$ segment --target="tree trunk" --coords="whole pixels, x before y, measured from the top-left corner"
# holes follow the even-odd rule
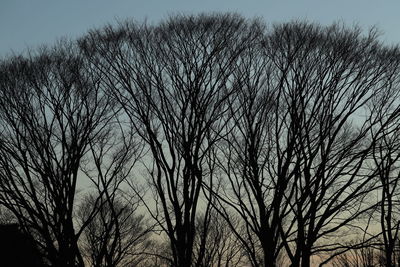
[[[301,262],[301,267],[310,267],[310,261],[311,253],[309,248],[308,247],[306,248],[302,251]]]
[[[261,243],[263,250],[263,266],[266,267],[275,267],[276,265],[276,260],[275,256],[276,244],[273,242],[270,241],[273,240],[271,235],[270,232],[266,231],[265,231],[263,236],[261,238]]]
[[[386,255],[385,254],[386,260],[386,267],[394,267],[394,265],[392,261],[393,255],[393,248],[391,243],[386,249],[385,253]]]
[[[182,240],[180,240],[177,245],[176,248],[176,259],[175,266],[173,267],[189,267],[191,266],[192,256],[191,258],[192,254],[187,250],[193,251],[189,248],[189,245],[185,243],[187,242],[182,242]]]
[[[264,267],[275,267],[276,265],[276,260],[274,256],[274,249],[273,251],[270,247],[268,250],[268,247],[263,247],[264,255]]]

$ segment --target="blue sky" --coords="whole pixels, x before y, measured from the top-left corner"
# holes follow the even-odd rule
[[[132,18],[138,21],[146,19],[150,22],[156,22],[166,17],[170,14],[183,13],[194,13],[214,11],[222,12],[227,11],[237,12],[247,17],[261,16],[268,23],[287,21],[294,19],[305,19],[323,24],[329,24],[336,21],[341,21],[349,25],[357,24],[367,29],[375,24],[383,33],[381,39],[388,43],[400,43],[400,1],[396,0],[279,0],[272,1],[268,0],[200,0],[195,1],[189,0],[150,0],[143,1],[135,0],[0,0],[0,58],[13,52],[18,53],[29,47],[33,48],[43,44],[51,44],[63,37],[75,38],[82,35],[89,29],[100,27],[108,23],[114,23],[118,19]]]

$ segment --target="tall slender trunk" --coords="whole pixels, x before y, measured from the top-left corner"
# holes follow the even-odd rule
[[[188,233],[180,233],[177,239],[175,244],[173,244],[174,248],[174,267],[188,267],[192,266],[192,257],[193,243],[194,242],[190,241],[194,239],[188,237]]]
[[[65,267],[84,267],[84,263],[79,251],[78,250],[77,246],[68,244],[66,244],[61,246],[59,256],[57,260],[56,266]]]
[[[192,256],[191,254],[189,255],[187,246],[183,243],[182,243],[178,246],[177,257],[176,267],[189,267],[191,266]]]
[[[276,260],[274,256],[274,250],[271,250],[273,249],[267,247],[263,247],[264,257],[264,267],[276,267]]]
[[[272,230],[273,229],[269,229],[265,228],[261,230],[263,231],[263,232],[260,239],[262,248],[263,248],[263,266],[266,267],[275,267],[276,265],[276,260],[275,253],[277,245],[273,237]]]
[[[301,267],[310,267],[310,261],[311,255],[309,254],[311,254],[308,248],[306,249],[304,250],[306,251],[303,251],[301,259]]]
[[[389,247],[388,245],[385,252],[386,256],[385,254],[386,260],[386,267],[394,267],[394,262],[392,261],[393,257],[393,248],[392,244],[389,244]]]

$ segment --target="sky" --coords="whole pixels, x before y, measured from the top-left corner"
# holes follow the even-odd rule
[[[377,26],[382,33],[381,40],[389,44],[395,44],[400,43],[400,1],[395,0],[273,0],[154,0],[14,0],[0,0],[0,58],[13,54],[18,54],[29,48],[34,48],[44,44],[50,45],[63,38],[76,38],[85,34],[88,30],[98,28],[110,23],[115,23],[119,20],[132,19],[141,22],[145,20],[151,23],[155,23],[171,15],[183,13],[188,14],[195,14],[203,12],[235,12],[247,17],[262,17],[266,23],[277,23],[297,19],[302,19],[326,25],[336,22],[342,22],[350,26],[357,24],[366,30],[373,26]]]

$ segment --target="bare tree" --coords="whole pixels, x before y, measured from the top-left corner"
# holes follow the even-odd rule
[[[363,214],[373,208],[375,203],[369,201],[368,196],[378,185],[373,178],[377,172],[368,168],[371,153],[377,139],[369,133],[381,124],[387,124],[388,120],[380,121],[375,119],[375,113],[381,111],[382,107],[373,101],[374,97],[396,85],[399,58],[397,48],[386,48],[378,42],[374,31],[365,37],[361,37],[359,29],[346,29],[336,25],[328,27],[295,22],[276,26],[267,43],[267,52],[274,64],[276,83],[279,89],[278,104],[283,112],[280,116],[283,127],[287,129],[285,138],[279,138],[274,146],[283,151],[291,150],[295,159],[290,168],[293,172],[293,177],[290,182],[295,191],[284,194],[290,204],[291,218],[280,235],[293,266],[310,266],[311,255],[333,249],[338,249],[337,245],[326,241],[325,238],[349,228]],[[399,115],[398,110],[390,120]]]
[[[247,265],[246,256],[246,252],[243,248],[243,246],[236,236],[232,231],[230,224],[235,226],[237,232],[242,227],[239,220],[234,220],[232,217],[228,224],[228,222],[214,210],[210,213],[211,219],[205,220],[200,216],[198,220],[198,224],[196,228],[198,232],[196,236],[194,247],[194,261],[202,260],[196,264],[202,267],[210,266],[221,267],[223,266],[228,267],[245,266]],[[206,220],[207,224],[203,224]],[[202,253],[205,255],[200,255]]]
[[[399,210],[397,206],[399,203],[399,184],[400,180],[399,163],[400,155],[398,152],[400,148],[399,135],[400,131],[399,124],[399,119],[397,115],[399,105],[398,100],[400,91],[396,88],[388,88],[386,91],[376,97],[376,101],[378,105],[382,106],[381,112],[375,114],[376,118],[380,123],[379,127],[372,133],[378,140],[373,148],[373,159],[374,161],[373,168],[377,170],[377,177],[380,183],[381,187],[378,192],[380,196],[379,206],[380,218],[379,222],[382,232],[383,246],[385,266],[390,267],[395,266],[399,259],[397,253],[399,249],[398,244],[400,237],[400,223]]]
[[[379,264],[393,267],[398,262],[400,219],[397,207],[399,194],[399,80],[400,53],[398,47],[388,47],[379,42],[374,29],[364,36],[358,28],[349,29],[339,25],[325,27],[303,22],[294,22],[275,25],[268,29],[261,21],[247,21],[236,14],[172,17],[156,26],[125,23],[91,32],[76,43],[61,43],[54,49],[46,49],[7,59],[0,64],[0,208],[11,213],[24,232],[31,234],[49,264],[56,266],[84,266],[87,260],[93,266],[114,266],[145,265],[182,267],[223,266],[280,266],[289,262],[292,267],[309,267],[314,256],[321,256],[321,266],[330,263],[346,266]],[[374,233],[369,227],[377,213],[382,232]],[[360,243],[348,243],[349,238],[363,233]],[[142,211],[147,212],[154,225],[148,226]],[[372,248],[380,237],[383,245]],[[88,189],[81,192],[79,187],[85,183]]]
[[[241,217],[247,229],[246,237],[236,234],[250,255],[253,266],[277,266],[276,260],[282,253],[289,258],[293,266],[310,266],[311,255],[334,250],[340,250],[344,244],[331,238],[340,233],[356,232],[358,219],[375,208],[376,203],[368,197],[379,185],[374,178],[378,171],[370,168],[372,150],[380,137],[371,133],[394,121],[400,115],[397,109],[388,117],[377,119],[375,113],[382,112],[383,106],[374,100],[389,88],[396,89],[397,83],[398,49],[381,46],[373,30],[367,37],[362,37],[359,29],[348,29],[335,25],[328,27],[299,22],[275,25],[258,47],[256,41],[247,53],[242,53],[241,65],[235,71],[236,84],[241,88],[230,106],[230,126],[227,122],[228,133],[219,143],[221,157],[219,166],[223,171],[222,179],[228,182],[224,189],[218,191],[219,211],[229,221],[229,214],[232,210]],[[260,246],[262,250],[262,260],[258,256]]]
[[[288,149],[280,154],[275,151],[280,148],[275,144],[277,139],[281,138],[286,129],[278,124],[283,122],[280,117],[282,112],[277,102],[278,92],[272,76],[272,66],[271,61],[264,52],[265,32],[262,26],[258,30],[258,37],[240,56],[238,66],[234,72],[235,82],[240,89],[230,104],[229,120],[226,124],[228,134],[223,137],[219,143],[219,167],[223,172],[222,178],[224,186],[217,192],[218,205],[217,209],[228,222],[232,221],[231,215],[239,215],[246,229],[243,234],[235,225],[231,225],[232,230],[248,253],[252,266],[275,266],[282,250],[282,245],[279,231],[288,210],[288,203],[285,198],[285,193],[288,189],[291,176],[289,167],[293,160],[293,147],[288,147]]]
[[[88,211],[87,221],[76,229],[74,210],[76,204],[78,182],[90,181],[81,170],[84,165],[88,164],[87,160],[97,141],[116,134],[114,119],[116,111],[115,105],[108,96],[104,94],[99,84],[87,70],[87,66],[76,47],[72,44],[63,43],[54,49],[44,49],[24,57],[13,57],[2,63],[0,73],[0,203],[13,213],[24,231],[33,234],[49,263],[55,266],[83,266],[84,262],[79,246],[79,239],[84,229],[99,210],[99,205],[94,205],[94,209]],[[98,187],[100,197],[104,197],[107,186]],[[118,159],[111,164],[118,166],[126,161]]]
[[[335,267],[365,267],[380,266],[378,261],[377,258],[377,251],[370,247],[368,248],[364,248],[359,250],[355,249],[351,250],[336,257],[332,262],[332,266]]]
[[[229,110],[227,98],[233,97],[236,87],[230,80],[232,71],[236,64],[237,57],[254,38],[249,25],[244,19],[234,15],[202,15],[194,17],[174,17],[156,27],[127,25],[117,29],[107,28],[102,32],[94,33],[81,43],[109,86],[111,91],[122,104],[132,123],[145,141],[150,152],[150,162],[145,162],[155,202],[155,210],[149,203],[148,210],[170,240],[173,266],[192,266],[193,256],[193,247],[196,234],[196,218],[199,207],[209,207],[208,203],[200,204],[201,186],[207,181],[211,184],[214,171],[212,162],[209,158],[214,144],[223,133],[224,127],[222,118]]]
[[[124,122],[124,117],[119,113],[114,113],[114,120],[109,123],[111,127],[94,141],[89,143],[90,149],[81,168],[82,172],[92,181],[92,188],[95,192],[90,193],[81,200],[80,206],[76,215],[80,226],[87,224],[83,231],[81,243],[87,256],[93,266],[129,266],[133,264],[137,265],[142,259],[141,254],[148,244],[147,240],[152,228],[145,223],[144,215],[140,214],[139,196],[127,192],[128,182],[135,178],[132,174],[132,170],[137,160],[141,157],[143,150],[141,143],[130,127],[128,123]],[[98,211],[93,215],[92,210]]]
[[[146,246],[150,244],[147,241],[151,230],[146,224],[143,215],[137,214],[138,205],[129,201],[125,201],[120,197],[115,199],[111,202],[112,206],[107,202],[101,206],[99,211],[84,230],[82,241],[84,249],[91,263],[91,266],[137,266],[143,259]],[[96,201],[97,197],[89,196],[85,198],[79,211],[78,217],[83,222],[87,221],[87,216],[93,208],[92,205],[99,205]]]

